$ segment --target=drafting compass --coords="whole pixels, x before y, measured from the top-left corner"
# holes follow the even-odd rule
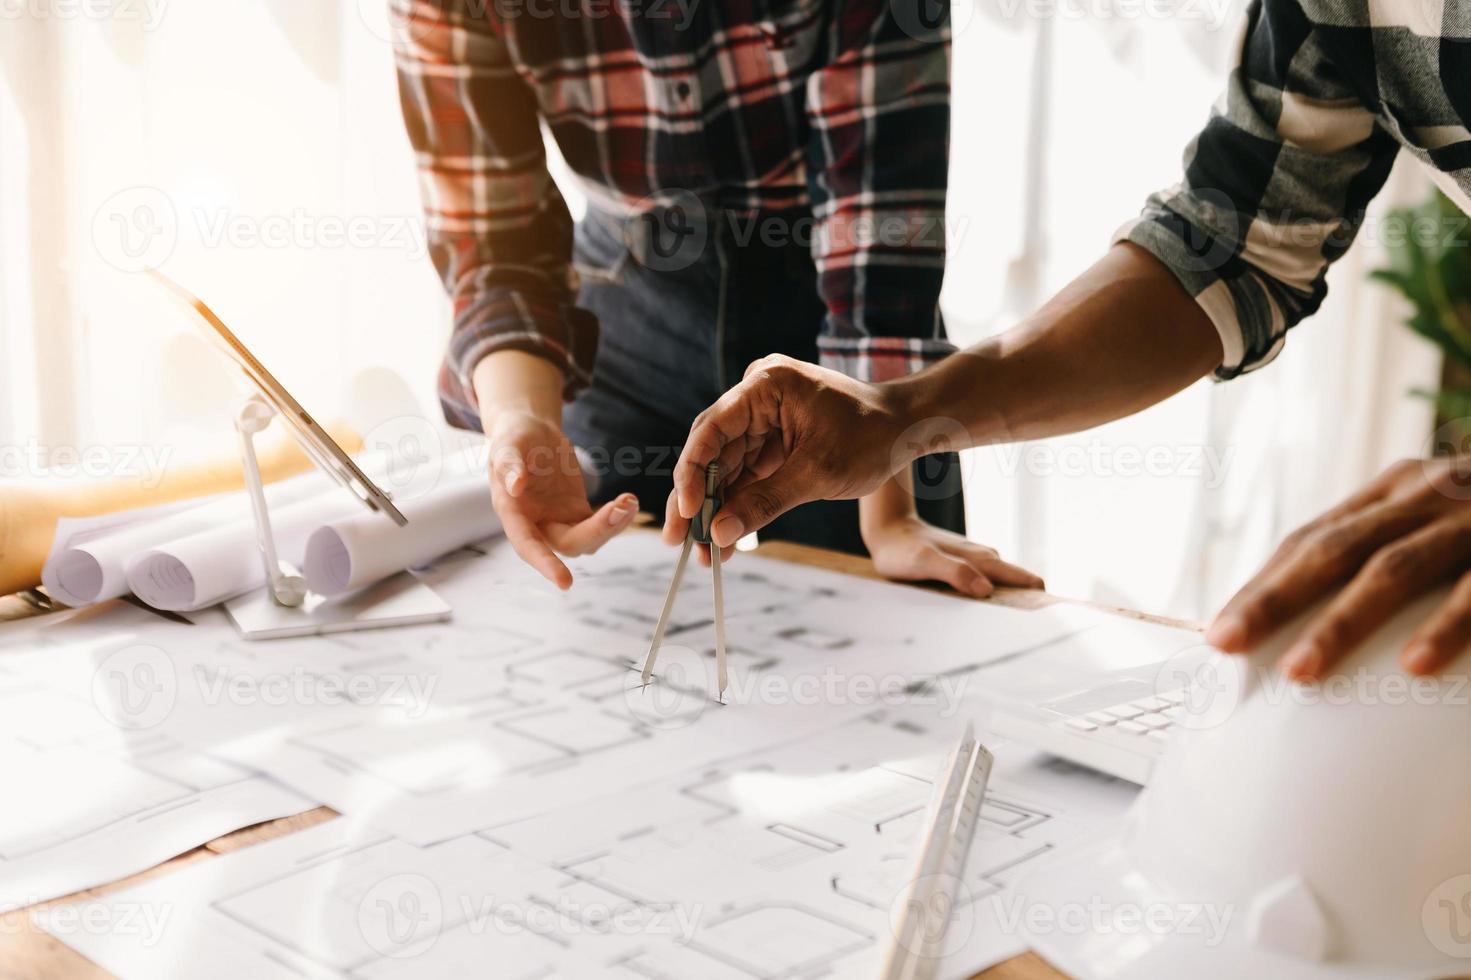
[[[713,580],[713,619],[715,632],[718,696],[722,701],[728,681],[723,606],[720,549],[711,542],[711,525],[722,504],[719,464],[712,462],[706,467],[705,476],[704,499],[697,514],[692,518],[651,642],[641,676],[643,686],[649,682],[693,545],[697,542],[709,545]]]

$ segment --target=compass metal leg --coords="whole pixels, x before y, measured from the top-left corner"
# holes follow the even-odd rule
[[[641,683],[646,686],[649,682],[659,649],[668,626],[674,602],[677,595],[693,544],[692,537],[686,536],[681,553],[676,565],[666,598],[653,635],[641,676]]]
[[[723,609],[723,598],[720,548],[712,543],[710,550],[713,580],[714,626],[715,630],[718,697],[722,702],[728,681],[725,628]]]

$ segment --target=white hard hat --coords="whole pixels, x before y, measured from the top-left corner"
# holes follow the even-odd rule
[[[1090,847],[1061,856],[1018,884],[1029,912],[1020,922],[1034,948],[1064,971],[1081,977],[1141,980],[1236,978],[1447,978],[1471,974],[1471,657],[1460,658],[1438,679],[1407,677],[1396,660],[1412,632],[1446,596],[1442,592],[1416,603],[1380,631],[1320,685],[1302,688],[1282,678],[1274,663],[1301,628],[1301,619],[1251,657],[1211,654],[1188,701],[1184,727],[1157,766],[1119,834]]]

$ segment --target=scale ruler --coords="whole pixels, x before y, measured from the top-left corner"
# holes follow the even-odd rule
[[[944,939],[951,920],[968,853],[978,820],[993,762],[993,754],[977,741],[969,724],[950,757],[944,773],[936,782],[927,812],[914,873],[899,904],[897,918],[891,923],[893,935],[878,980],[926,980],[934,975],[944,951]]]

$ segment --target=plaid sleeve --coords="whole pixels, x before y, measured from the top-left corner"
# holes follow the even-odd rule
[[[495,350],[518,349],[544,356],[564,370],[567,398],[589,383],[597,344],[597,323],[593,314],[575,307],[569,276],[573,220],[547,169],[534,96],[513,69],[507,50],[488,19],[491,6],[476,0],[393,0],[399,89],[404,117],[416,158],[427,221],[430,253],[452,299],[454,326],[438,382],[445,417],[456,426],[480,428],[471,375],[479,361]]]
[[[1257,0],[1250,6],[1236,61],[1226,89],[1205,126],[1186,151],[1184,181],[1151,197],[1139,218],[1123,226],[1115,237],[1144,247],[1167,265],[1215,324],[1225,355],[1215,375],[1223,381],[1264,365],[1279,353],[1288,329],[1317,310],[1326,294],[1327,267],[1345,253],[1362,224],[1366,207],[1388,176],[1398,146],[1329,56],[1344,50],[1308,19],[1297,0]]]
[[[947,192],[951,37],[947,3],[937,5],[925,0],[836,0],[827,33],[828,62],[808,79],[807,104],[811,133],[807,151],[809,191],[819,228],[812,247],[827,315],[818,343],[821,364],[857,378],[879,382],[908,374],[953,351],[937,308],[945,261],[945,201]]]

